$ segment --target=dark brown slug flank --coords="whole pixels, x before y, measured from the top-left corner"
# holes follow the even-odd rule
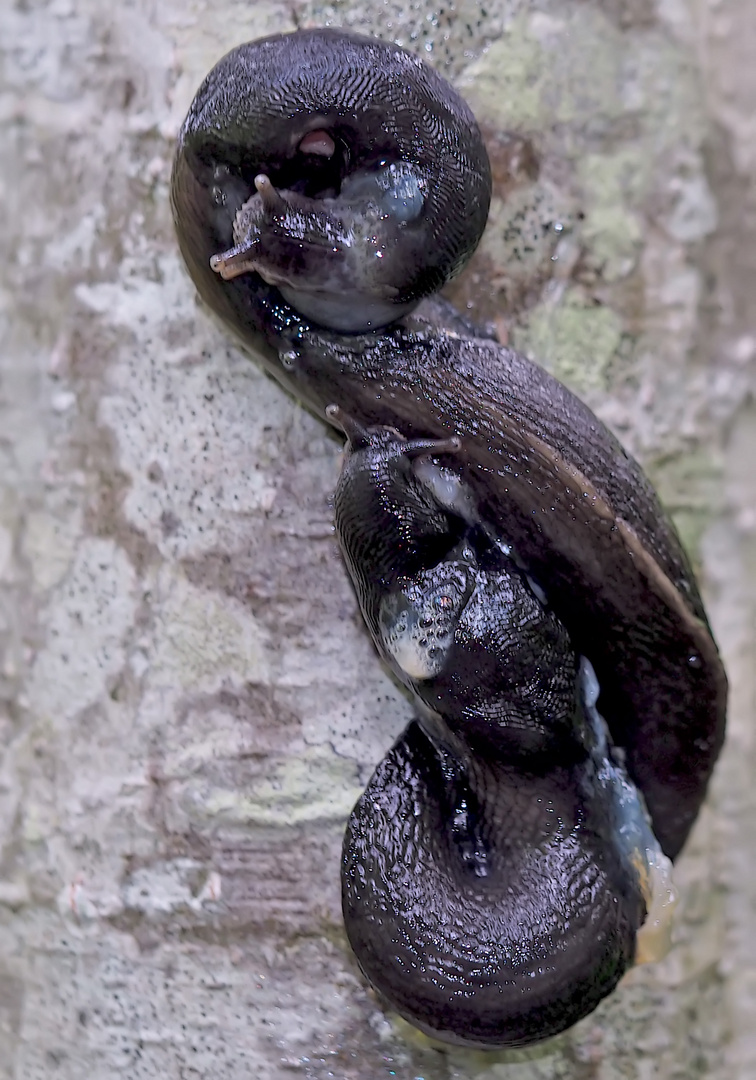
[[[381,657],[417,705],[417,718],[388,753],[350,817],[344,844],[342,888],[346,932],[365,975],[393,1008],[423,1030],[449,1042],[486,1047],[520,1046],[559,1032],[596,1007],[629,966],[662,953],[674,897],[669,871],[695,820],[723,739],[728,686],[695,581],[677,535],[642,470],[584,404],[538,366],[481,335],[432,293],[459,270],[480,240],[490,200],[490,168],[476,121],[454,90],[417,57],[389,44],[335,30],[309,30],[248,43],[224,56],[201,85],[178,137],[171,196],[181,251],[202,298],[290,391],[348,435],[347,455],[336,495],[336,530],[367,624]]]

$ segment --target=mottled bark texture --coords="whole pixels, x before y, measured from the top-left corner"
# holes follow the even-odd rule
[[[481,1080],[750,1077],[756,1072],[756,976],[753,719],[756,582],[756,416],[752,402],[756,353],[755,27],[747,0],[472,0],[443,3],[290,0],[100,3],[95,0],[7,0],[0,9],[3,243],[0,384],[0,1079],[11,1080],[282,1078]],[[385,36],[422,52],[461,87],[485,127],[497,179],[491,221],[479,255],[452,292],[455,300],[571,384],[642,460],[662,491],[696,563],[733,684],[729,739],[709,800],[678,868],[682,901],[675,947],[663,965],[631,973],[617,993],[577,1029],[533,1052],[498,1057],[434,1049],[380,1011],[346,947],[339,910],[339,850],[346,815],[375,765],[409,716],[408,704],[381,670],[364,632],[334,544],[329,500],[338,468],[338,443],[239,352],[197,303],[174,244],[167,193],[173,138],[199,80],[226,49],[264,33],[329,22]]]

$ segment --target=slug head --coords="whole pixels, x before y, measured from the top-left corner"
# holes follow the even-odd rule
[[[460,451],[460,440],[406,440],[391,428],[363,429],[336,406],[329,406],[327,416],[346,431],[350,439],[335,497],[337,534],[364,613],[378,649],[397,677],[431,713],[443,717],[443,728],[484,752],[523,757],[549,753],[580,736],[577,691],[578,662],[566,630],[537,595],[526,573],[516,565],[507,545],[492,537],[479,516],[473,495],[455,473],[436,459]]]
[[[379,598],[398,581],[410,577],[424,566],[436,564],[460,540],[466,524],[440,504],[431,489],[420,479],[415,470],[415,462],[431,455],[453,454],[459,450],[459,440],[406,440],[391,428],[360,429],[334,405],[327,409],[329,418],[343,427],[349,436],[342,469],[334,498],[336,526],[343,553],[371,631],[376,632]]]
[[[255,178],[256,193],[238,210],[234,222],[235,247],[210,259],[210,266],[227,281],[246,272],[257,272],[267,283],[277,286],[287,302],[307,318],[345,333],[383,326],[408,313],[418,302],[407,290],[405,279],[412,268],[407,249],[413,240],[405,232],[422,215],[428,186],[422,173],[406,163],[390,163],[383,160],[372,169],[347,176],[337,197],[310,198],[295,191],[277,191],[265,173]],[[318,133],[326,145],[335,145],[327,132]]]

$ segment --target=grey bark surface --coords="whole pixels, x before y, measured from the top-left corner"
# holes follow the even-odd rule
[[[750,1077],[756,1075],[756,907],[754,677],[756,586],[756,120],[756,29],[747,0],[456,0],[452,3],[277,0],[100,4],[96,0],[4,1],[0,8],[3,243],[0,374],[0,1080],[311,1078],[315,1080],[557,1080]],[[411,715],[408,703],[377,663],[337,554],[329,502],[339,464],[339,443],[242,354],[198,304],[174,242],[167,195],[173,138],[200,79],[230,46],[266,33],[328,23],[380,35],[420,51],[461,88],[484,126],[495,168],[495,199],[482,251],[451,292],[456,302],[572,385],[644,463],[675,517],[696,564],[733,685],[728,740],[707,804],[676,871],[681,900],[673,951],[662,964],[632,971],[612,998],[572,1031],[531,1051],[493,1055],[435,1048],[380,1008],[356,968],[344,937],[339,908],[339,852],[345,820],[373,768]]]

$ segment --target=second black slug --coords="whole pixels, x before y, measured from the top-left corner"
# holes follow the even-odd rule
[[[384,659],[413,696],[419,715],[379,767],[350,819],[344,850],[344,912],[350,940],[368,978],[407,1019],[449,1041],[489,1046],[520,1045],[562,1030],[596,1005],[635,958],[655,952],[647,943],[668,870],[690,832],[723,740],[727,683],[694,577],[679,539],[642,470],[583,403],[536,365],[480,334],[431,293],[459,269],[480,238],[490,197],[490,170],[478,127],[459,95],[420,60],[391,45],[334,30],[309,30],[248,43],[229,54],[205,78],[179,135],[172,182],[174,216],[182,253],[202,298],[294,394],[348,435],[351,443],[337,497],[339,535],[369,628]]]
[[[641,798],[615,755],[595,702],[599,690],[590,663],[575,654],[569,636],[505,539],[494,535],[481,521],[472,496],[444,464],[462,449],[458,440],[406,440],[390,429],[362,430],[336,406],[328,412],[349,434],[349,445],[335,497],[336,529],[364,616],[380,654],[414,697],[419,715],[376,770],[350,820],[344,844],[343,903],[347,932],[364,972],[396,1009],[426,1032],[449,1041],[482,1046],[520,1045],[557,1033],[591,1011],[636,959],[656,959],[664,950],[673,908],[669,860],[662,854]]]

